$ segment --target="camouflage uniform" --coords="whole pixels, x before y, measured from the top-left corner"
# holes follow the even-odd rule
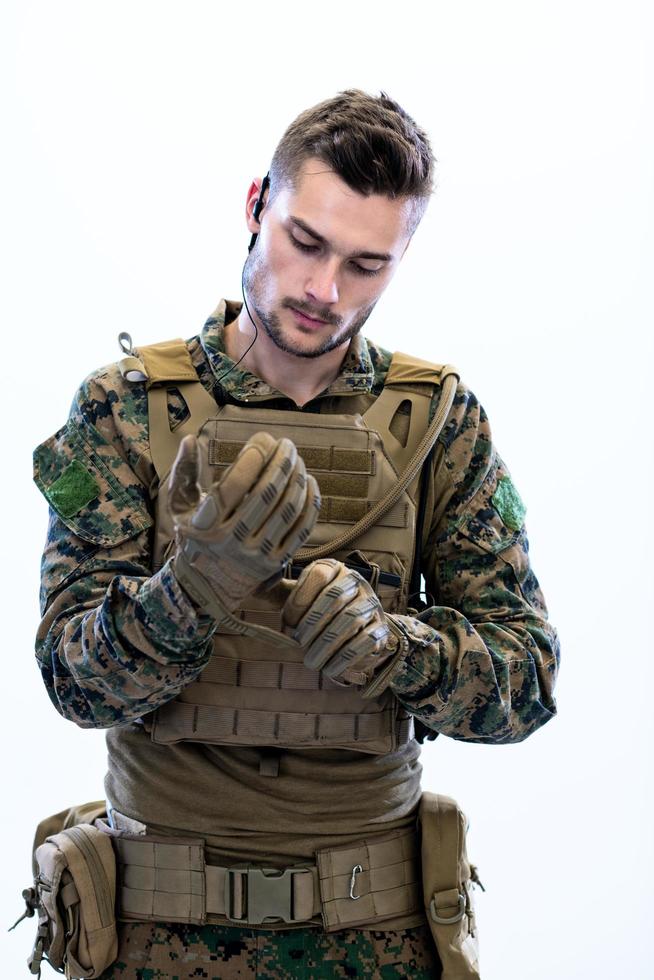
[[[102,980],[188,980],[194,977],[221,980],[236,978],[267,980],[294,977],[303,980],[329,980],[339,978],[410,978],[414,980],[432,980],[440,975],[440,965],[428,925],[400,931],[372,931],[346,930],[327,935],[308,930],[275,932],[224,927],[206,927],[142,923],[121,927],[119,957],[112,967],[103,973]]]
[[[41,621],[36,644],[37,659],[49,694],[58,711],[82,727],[108,728],[127,725],[168,701],[201,673],[212,651],[213,622],[194,607],[177,583],[169,562],[153,576],[151,566],[152,496],[157,487],[148,444],[147,394],[144,385],[126,383],[115,364],[89,375],[76,395],[67,424],[35,452],[35,480],[51,503],[48,535],[42,563]],[[553,690],[558,662],[558,642],[529,562],[523,505],[492,442],[487,417],[472,392],[461,383],[440,440],[443,456],[437,484],[427,482],[427,518],[420,563],[432,604],[414,621],[416,642],[391,686],[395,695],[434,738],[437,732],[470,742],[508,743],[523,740],[555,714]],[[199,378],[219,403],[256,403],[272,408],[296,408],[290,399],[246,371],[235,369],[223,349],[223,327],[238,311],[239,305],[223,301],[188,348]],[[313,412],[359,411],[358,402],[369,403],[382,389],[391,354],[359,336],[352,342],[337,378],[304,409]],[[308,961],[334,959],[344,936],[318,936],[307,929]],[[382,953],[380,965],[401,933],[360,933]],[[223,950],[229,928],[201,935],[203,950]],[[168,393],[171,428],[183,420],[187,409],[182,399]],[[186,927],[173,931],[180,958],[196,930]],[[358,973],[343,965],[342,971],[315,976],[404,975],[391,966],[377,974]],[[245,942],[244,958],[265,947],[262,932]],[[249,975],[198,970],[195,976]],[[142,977],[170,975],[147,969]],[[129,976],[118,967],[106,976]]]

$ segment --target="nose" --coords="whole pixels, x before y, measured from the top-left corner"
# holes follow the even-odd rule
[[[316,264],[305,285],[305,290],[307,297],[311,297],[316,304],[332,304],[337,302],[339,298],[338,284],[337,280],[338,258],[334,257],[333,261],[325,260]]]

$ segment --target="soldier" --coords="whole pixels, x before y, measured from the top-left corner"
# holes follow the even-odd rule
[[[488,419],[473,393],[448,370],[405,355],[393,355],[362,336],[361,329],[396,271],[431,196],[434,162],[427,136],[391,98],[350,89],[302,113],[282,136],[266,178],[250,183],[245,218],[252,237],[243,275],[243,303],[222,300],[197,337],[133,349],[125,339],[127,358],[90,374],[75,396],[67,424],[35,451],[35,479],[50,505],[36,652],[44,683],[57,710],[82,728],[107,728],[107,811],[120,865],[118,957],[102,978],[440,976],[439,960],[425,916],[413,842],[420,795],[420,742],[439,733],[471,742],[508,743],[523,740],[553,716],[558,643],[528,557],[523,504],[492,442]],[[121,840],[184,843],[202,860],[171,879],[121,850]]]

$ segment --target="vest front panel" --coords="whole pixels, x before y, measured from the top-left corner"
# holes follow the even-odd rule
[[[328,747],[378,754],[390,752],[413,737],[413,720],[388,689],[377,699],[363,699],[354,686],[346,687],[303,665],[303,649],[273,646],[258,638],[237,635],[219,627],[210,661],[198,679],[150,716],[152,740],[164,744],[187,741],[221,744],[307,748]],[[319,519],[307,544],[311,547],[327,543],[361,518],[397,481],[397,468],[378,433],[366,425],[365,416],[320,414],[228,405],[198,427],[202,467],[200,483],[204,490],[227,468],[250,437],[259,430],[291,439],[320,486],[322,502]],[[376,524],[345,548],[330,555],[362,571],[376,592],[385,611],[403,613],[407,608],[407,589],[413,557],[416,510],[413,485]],[[280,630],[282,605],[294,583],[286,578],[267,593],[251,597],[237,615],[243,620]],[[172,523],[167,507],[168,479],[162,479],[156,503],[155,568],[161,567],[172,550]]]

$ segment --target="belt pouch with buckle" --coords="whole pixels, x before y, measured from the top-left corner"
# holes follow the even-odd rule
[[[472,882],[480,884],[475,868],[469,864],[466,849],[467,819],[455,800],[446,796],[425,792],[421,796],[418,819],[421,841],[423,892],[425,910],[442,966],[442,980],[479,980],[478,940],[471,889]]]
[[[49,962],[53,968],[71,978],[98,978],[116,958],[118,947],[115,916],[116,864],[113,848],[107,836],[86,820],[91,820],[99,813],[104,812],[104,804],[99,802],[61,812],[41,822],[37,828],[33,853],[34,886],[22,892],[27,908],[24,916],[38,915],[37,937],[28,965],[32,973],[40,975],[41,960]]]
[[[361,926],[375,928],[386,919],[414,914],[417,921],[423,919],[417,839],[414,828],[393,833],[382,838],[316,851],[316,865],[300,864],[281,869],[241,863],[227,867],[206,864],[203,840],[163,837],[111,828],[103,821],[96,822],[112,839],[117,856],[119,884],[118,893],[119,918],[128,920],[171,921],[204,924],[210,915],[227,919],[231,924],[246,927],[277,928],[319,925],[321,915],[325,932]]]

